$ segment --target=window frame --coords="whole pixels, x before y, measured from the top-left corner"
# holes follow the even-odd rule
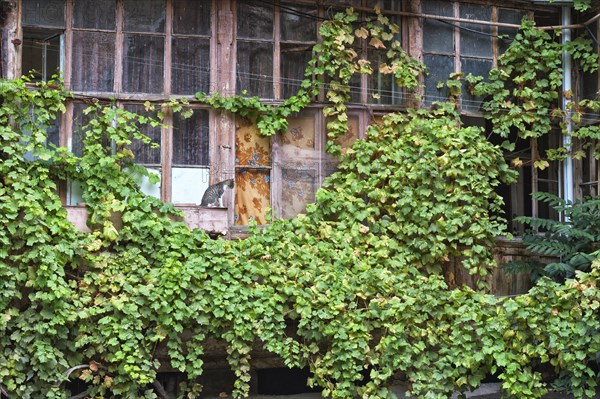
[[[463,59],[474,60],[491,60],[491,68],[497,67],[501,44],[498,37],[502,22],[499,19],[500,10],[507,10],[520,11],[533,18],[533,11],[525,8],[518,8],[510,7],[512,4],[501,6],[488,3],[473,1],[472,2],[453,0],[448,1],[452,8],[452,15],[446,16],[456,19],[464,19],[461,15],[461,5],[469,5],[490,7],[491,17],[490,23],[481,26],[489,26],[489,32],[484,32],[491,35],[491,47],[492,53],[491,57],[481,57],[473,55],[463,55],[461,52],[461,31],[465,28],[470,29],[474,26],[482,25],[480,22],[471,24],[464,22],[453,22],[449,25],[452,32],[453,50],[448,52],[425,51],[424,43],[424,39],[426,35],[426,27],[424,21],[422,25],[422,35],[421,39],[422,57],[431,56],[445,56],[453,58],[453,68],[452,73],[463,73],[462,62]],[[466,99],[465,90],[466,85],[463,85],[463,92],[459,104],[459,110],[463,115],[478,116],[482,115],[481,110],[475,109],[480,107],[473,105],[466,107],[464,102],[476,103],[481,101],[472,98]],[[427,101],[428,96],[432,96],[424,86],[423,91],[423,102],[422,106],[430,106],[432,102],[445,100],[449,96],[445,90],[437,90],[437,94],[432,101]],[[504,29],[512,29],[508,27]]]
[[[114,30],[101,28],[76,27],[74,23],[75,13],[75,0],[64,0],[64,26],[59,28],[55,27],[38,26],[42,29],[61,30],[61,52],[59,56],[61,68],[65,78],[65,88],[72,91],[75,97],[67,100],[65,116],[61,120],[59,138],[59,145],[73,149],[73,129],[72,122],[75,111],[74,104],[92,98],[115,101],[116,106],[122,107],[128,104],[138,104],[149,101],[155,104],[166,102],[171,98],[187,98],[190,102],[190,107],[208,111],[208,165],[200,166],[208,168],[212,180],[213,164],[217,154],[215,147],[216,140],[214,132],[215,118],[214,113],[209,106],[195,103],[193,94],[172,94],[172,77],[171,70],[175,61],[172,51],[173,40],[182,37],[188,38],[193,37],[208,43],[209,48],[208,53],[208,89],[215,82],[216,73],[212,65],[215,61],[216,48],[216,0],[208,0],[206,4],[210,7],[210,26],[208,33],[190,34],[175,33],[173,27],[173,17],[177,0],[164,0],[164,32],[155,33],[145,32],[125,31],[125,0],[114,0],[115,8],[115,23]],[[112,70],[113,78],[112,91],[103,91],[72,90],[75,64],[75,48],[74,37],[77,32],[109,33],[114,35],[115,44]],[[125,61],[125,37],[128,33],[161,38],[164,45],[163,60],[163,75],[156,78],[162,80],[162,90],[156,93],[128,92],[123,91],[123,70]],[[163,109],[165,126],[161,128],[161,170],[160,198],[166,202],[173,202],[173,170],[175,166],[172,158],[173,146],[173,115],[169,109]],[[59,192],[64,205],[78,205],[70,200],[72,183],[61,182]],[[35,24],[24,28],[38,28]],[[16,18],[22,18],[21,14]],[[206,181],[207,186],[211,183]],[[197,201],[198,205],[201,197]]]

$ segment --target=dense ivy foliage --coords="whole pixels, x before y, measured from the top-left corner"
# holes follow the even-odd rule
[[[563,45],[560,41],[560,31],[550,33],[536,28],[534,21],[525,18],[522,23],[520,32],[516,35],[508,50],[498,59],[498,67],[491,70],[486,80],[481,76],[466,76],[472,93],[483,98],[482,108],[485,116],[492,124],[494,133],[508,139],[512,132],[518,137],[523,139],[538,138],[558,130],[579,139],[577,145],[549,149],[543,154],[535,154],[534,167],[542,169],[548,166],[548,160],[562,160],[569,156],[579,159],[583,157],[587,148],[595,145],[595,140],[600,139],[600,129],[584,120],[586,112],[599,112],[600,102],[595,99],[576,100],[571,93],[562,93],[562,53],[567,51],[583,72],[598,72],[598,55],[594,48],[592,39],[583,34]],[[564,94],[567,98],[566,110],[560,104]],[[514,143],[506,142],[506,149],[514,149]],[[513,161],[515,165],[520,166],[521,162],[518,158]],[[594,153],[596,157],[600,156],[598,149],[594,147]]]
[[[491,193],[501,179],[511,179],[498,149],[486,141],[476,128],[462,128],[451,106],[387,117],[343,157],[339,172],[333,175],[306,214],[289,221],[279,221],[241,241],[215,240],[178,222],[175,209],[141,193],[131,173],[131,154],[127,147],[143,119],[120,109],[96,105],[86,132],[84,155],[78,158],[62,150],[50,151],[44,146],[43,121],[48,121],[61,106],[61,93],[43,85],[33,92],[19,81],[0,85],[5,99],[2,130],[2,242],[0,330],[1,384],[13,397],[66,397],[62,383],[73,366],[87,365],[78,375],[90,384],[89,396],[155,397],[149,386],[160,364],[155,351],[158,345],[167,347],[168,359],[159,359],[188,374],[191,381],[202,372],[203,343],[209,337],[227,342],[228,361],[238,377],[234,397],[247,395],[251,350],[257,344],[280,356],[287,365],[309,365],[319,386],[331,397],[387,397],[390,379],[397,372],[405,373],[416,396],[446,398],[452,391],[474,389],[489,372],[498,372],[507,392],[522,397],[538,397],[546,389],[533,365],[544,362],[571,373],[573,389],[581,395],[596,382],[586,363],[599,349],[597,265],[590,274],[562,285],[545,281],[527,296],[503,301],[468,289],[449,291],[436,269],[451,255],[463,255],[467,267],[482,275],[491,259],[487,247],[500,228],[500,221],[490,213],[500,204]],[[69,222],[56,194],[52,175],[80,180],[88,208],[90,233],[77,232]],[[26,160],[28,150],[40,157],[33,161]],[[191,396],[200,389],[190,383],[187,389]]]
[[[522,398],[539,398],[548,388],[538,367],[547,364],[565,377],[576,397],[591,397],[598,381],[590,362],[600,350],[599,288],[600,263],[562,284],[543,279],[530,293],[513,299],[500,299],[466,287],[450,290],[438,271],[450,256],[460,256],[471,274],[484,278],[492,264],[491,248],[494,237],[502,233],[501,201],[493,189],[514,179],[498,147],[488,142],[477,128],[462,126],[452,103],[437,105],[435,109],[387,115],[341,157],[339,171],[329,178],[306,213],[288,221],[276,220],[266,229],[254,229],[246,240],[210,239],[204,232],[187,228],[174,207],[142,194],[135,176],[149,172],[135,165],[129,147],[133,139],[148,141],[139,131],[140,125],[161,123],[114,107],[95,104],[88,110],[92,121],[86,126],[82,157],[45,145],[47,124],[62,110],[65,93],[43,82],[33,89],[20,80],[2,82],[0,116],[0,361],[0,390],[14,398],[67,398],[64,380],[75,375],[89,383],[89,397],[153,398],[162,391],[155,374],[162,363],[181,371],[189,377],[180,397],[196,398],[201,389],[193,380],[201,374],[205,342],[210,338],[226,343],[227,359],[237,377],[233,397],[248,395],[252,349],[260,346],[278,356],[289,366],[310,366],[313,382],[332,398],[388,398],[393,375],[403,374],[418,397],[441,398],[476,388],[487,374],[496,373],[507,394]],[[78,232],[68,221],[56,192],[55,178],[79,181],[87,207],[89,233]],[[281,121],[308,100],[288,101],[275,110],[253,99],[212,97],[208,102],[236,113],[275,113],[274,120]],[[343,56],[330,72],[332,115],[343,127],[344,121],[345,80],[356,65]],[[366,32],[347,28],[354,15],[350,12],[325,25],[323,49],[337,45],[350,56],[349,43]],[[414,76],[416,64],[390,62],[389,68],[401,79]],[[393,35],[392,27],[368,32],[383,43]],[[331,58],[310,64],[312,68],[330,68]],[[279,131],[286,125],[270,125],[262,115],[268,130]],[[299,95],[313,95],[310,86]]]
[[[564,220],[558,220],[535,217],[518,217],[517,221],[522,222],[530,227],[524,236],[523,241],[531,253],[546,258],[546,262],[542,262],[539,258],[535,257],[528,260],[514,260],[503,266],[509,271],[517,273],[525,272],[530,274],[534,281],[545,275],[560,282],[574,275],[576,271],[589,271],[592,263],[600,254],[599,250],[600,234],[600,198],[587,198],[570,203],[552,194],[540,192],[534,194],[534,198],[544,202],[557,212],[564,215]]]

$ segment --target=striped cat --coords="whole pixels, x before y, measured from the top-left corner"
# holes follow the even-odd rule
[[[223,207],[222,199],[225,192],[227,188],[233,189],[234,185],[234,179],[228,179],[209,186],[204,193],[201,202],[200,206],[207,207]]]

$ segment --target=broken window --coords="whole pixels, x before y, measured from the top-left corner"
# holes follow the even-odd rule
[[[273,137],[264,137],[260,135],[254,121],[240,118],[236,121],[236,159],[235,220],[237,225],[247,225],[251,220],[261,224],[267,223],[271,209],[274,216],[288,219],[306,211],[306,206],[315,201],[317,191],[324,179],[335,171],[339,160],[325,152],[327,138],[322,127],[327,123],[320,110],[306,110],[298,115],[289,118],[286,131]],[[349,128],[346,134],[335,140],[342,148],[348,148],[357,138],[362,137],[361,128],[361,116],[354,114],[349,116]]]
[[[62,53],[63,34],[65,27],[65,0],[51,0],[45,1],[23,0],[22,7],[23,20],[22,67],[22,73],[32,76],[34,80],[48,80],[60,72]]]

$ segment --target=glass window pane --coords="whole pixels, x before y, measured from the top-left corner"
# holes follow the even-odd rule
[[[245,90],[249,96],[258,96],[264,98],[273,98],[273,45],[269,43],[238,41],[237,46],[237,77],[236,90],[238,94]]]
[[[386,50],[379,50],[369,49],[369,60],[373,69],[373,73],[371,75],[367,75],[368,79],[368,85],[369,89],[368,96],[368,102],[376,104],[401,104],[402,100],[402,90],[397,84],[393,74],[383,74],[378,72],[380,65],[387,62]]]
[[[190,118],[185,119],[178,113],[174,114],[173,127],[173,165],[186,165],[207,166],[210,164],[209,153],[209,142],[208,119],[209,115],[207,110],[195,110]]]
[[[461,55],[479,57],[484,57],[489,58],[493,57],[492,42],[492,35],[491,26],[476,24],[466,24],[462,23],[460,33],[460,49]],[[491,16],[492,6],[469,4],[461,4],[460,9],[460,17],[466,19],[474,19],[487,21],[491,21]]]
[[[143,141],[132,139],[131,149],[134,154],[136,163],[150,165],[161,165],[161,153],[160,148],[152,148],[151,144],[142,143]],[[152,139],[152,142],[161,145],[161,127],[159,126],[154,127],[149,124],[139,126],[140,132]],[[146,111],[144,106],[139,104],[128,104],[123,107],[128,111],[141,115],[156,118],[156,112],[150,112]]]
[[[158,168],[147,168],[149,172],[153,175],[157,176],[159,178],[159,182],[155,184],[150,182],[148,176],[137,176],[137,181],[141,191],[146,194],[152,196],[156,198],[161,198],[161,184],[160,180],[161,174],[161,170]]]
[[[525,11],[509,9],[504,9],[500,8],[498,11],[498,21],[504,23],[521,24],[523,17],[527,15]],[[499,53],[502,54],[507,50],[514,37],[518,31],[516,28],[498,27],[498,37]]]
[[[115,0],[76,0],[73,5],[73,27],[77,28],[115,30],[115,23],[116,19],[115,15],[116,11],[116,4]]]
[[[280,5],[281,17],[280,16],[281,32],[281,40],[286,41],[306,41],[311,42],[316,41],[317,26],[315,18],[309,17],[318,15],[314,7],[308,7],[294,6],[293,3]]]
[[[465,58],[461,57],[461,70],[466,76],[470,73],[476,76],[480,76],[487,78],[488,74],[492,67],[492,60]],[[463,90],[461,99],[462,101],[462,109],[465,111],[479,112],[481,111],[480,107],[483,97],[476,97],[470,94],[468,90],[468,83],[465,81],[463,85]]]
[[[368,0],[367,3],[367,7],[372,8],[376,6],[379,6],[381,10],[394,10],[399,11],[402,9],[401,4],[401,0]]]
[[[174,0],[173,9],[173,33],[177,34],[210,35],[211,33],[211,0]]]
[[[581,87],[580,91],[581,93],[581,97],[586,99],[597,100],[598,98],[598,72],[591,73],[589,72],[581,72],[581,77],[580,81],[581,83]],[[587,115],[588,117],[592,115]]]
[[[262,39],[273,40],[273,9],[272,5],[266,4],[261,4],[250,1],[237,2],[237,38],[243,38]]]
[[[424,19],[423,45],[424,51],[450,54],[454,53],[454,30],[452,25],[442,21],[429,18]],[[454,12],[452,2],[436,0],[428,0],[423,2],[422,7],[422,12],[426,14],[445,16],[453,16]]]
[[[301,83],[304,79],[304,74],[308,63],[312,56],[312,45],[292,44],[282,44],[281,45],[281,82],[283,98],[288,98],[295,94],[300,87]]]
[[[261,136],[255,124],[250,120],[243,118],[237,118],[236,122],[238,126],[236,132],[236,166],[245,167],[267,167],[271,165],[271,150],[269,137]]]
[[[390,22],[395,24],[399,27],[401,26],[402,16],[400,15],[386,14],[385,11],[402,11],[402,0],[367,0],[367,7],[372,8],[378,6],[389,20]],[[376,19],[377,17],[374,12],[370,12],[367,16],[371,19]],[[401,39],[401,33],[399,32],[394,35],[394,39],[400,41]]]
[[[60,119],[62,114],[59,114],[56,119],[50,121],[50,124],[46,131],[47,135],[47,143],[52,144],[58,147],[59,146],[60,124]]]
[[[271,152],[270,139],[260,135],[254,122],[244,118],[236,118],[236,163],[235,190],[236,194],[235,219],[237,224],[247,225],[250,220],[255,220],[260,224],[266,224],[267,209],[270,205],[270,178]]]
[[[334,143],[342,147],[341,153],[344,153],[346,149],[351,147],[355,140],[359,138],[360,126],[360,119],[356,116],[350,116],[348,119],[348,130],[343,136],[337,137]],[[328,176],[335,172],[339,163],[339,158],[326,153],[325,157],[323,169],[325,176]]]
[[[551,193],[555,195],[559,195],[559,184],[560,166],[558,161],[550,161],[548,167],[542,170],[540,169],[537,170],[538,180],[538,191]],[[560,132],[556,130],[554,130],[543,136],[537,139],[538,149],[539,152],[542,157],[546,157],[546,151],[552,149],[560,148],[562,139]],[[546,203],[542,201],[538,201],[538,215],[533,215],[543,218],[548,218],[558,220],[558,213]]]
[[[281,214],[283,218],[290,218],[304,212],[308,203],[314,202],[317,185],[317,173],[320,162],[320,154],[315,149],[315,121],[313,116],[290,119],[287,129],[282,138],[282,155],[281,159],[282,177],[282,205]]]
[[[290,219],[306,211],[306,205],[315,202],[316,188],[316,170],[290,169],[282,169],[282,203],[281,216],[285,219]]]
[[[125,35],[124,52],[125,56],[123,68],[123,90],[126,92],[159,93],[163,92],[164,60],[164,37],[136,35]]]
[[[317,168],[320,158],[319,153],[315,151],[315,121],[313,116],[305,117],[290,118],[288,121],[288,127],[282,138],[282,163],[285,168],[295,167],[306,168]]]
[[[43,26],[60,28],[64,28],[65,24],[65,0],[23,0],[22,5],[23,25],[36,26]]]
[[[448,92],[446,88],[440,89],[437,88],[438,81],[445,82],[449,79],[449,75],[454,72],[454,57],[449,56],[429,55],[423,55],[424,62],[427,67],[429,72],[425,78],[425,103],[430,104],[436,101],[445,101],[448,97]]]
[[[93,113],[89,113],[86,115],[83,111],[89,107],[87,104],[81,103],[74,103],[73,108],[72,135],[69,148],[70,148],[71,152],[77,156],[83,156],[83,148],[84,128],[90,121],[93,117]]]
[[[359,103],[361,102],[362,82],[361,75],[357,73],[354,73],[351,78],[349,83],[350,91],[350,102],[355,103]]]
[[[165,0],[124,0],[125,19],[124,26],[125,31],[134,32],[141,32],[164,33],[165,29],[166,9]]]
[[[361,5],[361,0],[330,0],[327,2],[331,3],[335,3],[341,5],[339,6],[347,7],[351,6],[352,7],[356,7]]]
[[[80,31],[73,31],[72,78],[71,82],[73,90],[92,92],[97,91],[112,92],[114,80],[114,68],[115,46],[116,34],[112,33]]]
[[[209,184],[209,174],[210,170],[207,168],[172,168],[172,202],[178,204],[192,204],[199,205],[203,195]]]
[[[172,39],[172,92],[175,94],[193,94],[199,91],[208,92],[210,81],[210,57],[209,48],[210,44],[208,39],[190,38],[180,38]]]

